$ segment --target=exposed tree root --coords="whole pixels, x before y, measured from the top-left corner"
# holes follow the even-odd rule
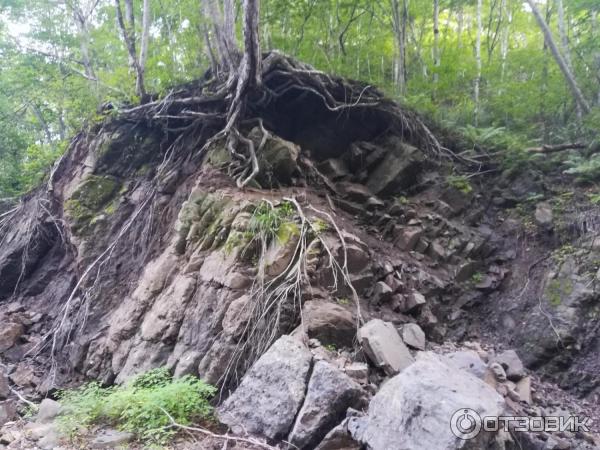
[[[269,450],[277,450],[277,448],[269,445],[255,438],[248,438],[224,435],[215,433],[205,428],[188,426],[177,423],[173,417],[163,408],[159,406],[162,412],[169,418],[170,424],[166,428],[174,428],[193,433],[200,433],[211,438],[221,440],[228,442],[249,444],[261,448]]]
[[[299,221],[297,241],[293,256],[285,269],[278,275],[267,281],[265,257],[270,243],[270,237],[262,233],[258,233],[253,240],[258,242],[259,250],[258,273],[250,292],[246,308],[241,314],[249,318],[243,332],[243,337],[236,346],[219,383],[224,389],[231,382],[237,383],[237,372],[244,373],[270,346],[283,332],[283,316],[289,322],[302,324],[301,314],[303,291],[306,287],[311,287],[308,266],[311,257],[324,251],[327,258],[326,270],[331,270],[333,277],[333,289],[337,290],[341,282],[348,287],[352,293],[356,309],[357,330],[363,322],[358,294],[352,285],[347,266],[347,249],[343,235],[332,216],[309,205],[308,209],[319,215],[311,219],[307,217],[299,203],[293,198],[282,199],[293,204]],[[342,246],[343,254],[343,261],[338,261],[323,235],[322,225],[316,221],[325,219],[333,229]]]
[[[245,187],[258,173],[258,155],[262,149],[262,144],[255,148],[253,141],[248,138],[248,123],[258,122],[265,136],[267,131],[263,123],[267,111],[279,99],[293,92],[296,96],[309,95],[317,97],[327,111],[343,113],[355,109],[376,111],[385,117],[390,127],[431,155],[467,161],[441,145],[428,127],[418,115],[385,98],[383,94],[374,87],[331,76],[275,51],[264,54],[260,66],[262,83],[256,85],[248,82],[249,74],[242,70],[227,77],[212,77],[198,88],[202,92],[185,90],[170,92],[164,99],[124,110],[123,114],[126,119],[134,121],[149,121],[160,124],[167,132],[182,132],[181,139],[173,146],[189,141],[188,137],[208,128],[212,130],[212,134],[198,150],[200,157],[204,157],[214,144],[223,140],[231,156],[229,172],[233,175],[239,187]]]

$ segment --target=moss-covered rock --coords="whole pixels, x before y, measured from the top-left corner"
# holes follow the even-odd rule
[[[109,215],[113,214],[116,210],[117,206],[115,195],[119,192],[120,183],[116,178],[109,176],[105,176],[91,175],[82,182],[77,189],[65,203],[65,210],[72,224],[73,231],[77,234],[83,234],[88,227],[96,222],[94,219],[101,213]]]

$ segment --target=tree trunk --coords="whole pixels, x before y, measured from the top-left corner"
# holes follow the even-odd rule
[[[460,50],[463,46],[462,41],[462,36],[464,25],[464,13],[462,4],[460,4],[459,6],[458,4],[457,22],[458,20],[457,27],[457,45]]]
[[[481,57],[481,47],[482,25],[482,0],[477,0],[477,7],[476,16],[477,24],[475,56],[476,58],[476,76],[474,86],[474,101],[475,105],[474,116],[474,123],[476,127],[479,125],[480,105],[480,94],[481,72],[482,68]]]
[[[392,23],[395,37],[396,57],[395,83],[398,91],[401,95],[405,94],[406,82],[406,63],[405,59],[406,55],[406,33],[407,11],[407,0],[402,0],[402,11],[400,11],[400,6],[398,0],[391,0],[392,16]]]
[[[567,66],[572,72],[573,70],[567,33],[565,21],[565,17],[563,4],[563,0],[556,0],[556,4],[558,17],[558,26],[561,45],[561,49],[564,56],[565,62]],[[580,103],[575,101],[576,110],[578,119],[581,120],[583,114]]]
[[[526,0],[529,5],[536,20],[542,31],[554,58],[563,74],[564,77],[571,91],[575,101],[581,107],[582,111],[586,114],[590,112],[590,108],[581,91],[571,71],[556,44],[553,38],[551,31],[541,15],[534,1],[535,0]]]
[[[438,69],[440,65],[439,44],[439,0],[434,0],[433,23],[433,32],[434,36],[433,49],[433,58],[434,74],[433,78],[434,86],[434,95],[435,97],[439,77],[438,73]]]
[[[128,52],[129,60],[131,66],[136,76],[136,93],[144,103],[147,99],[144,83],[144,68],[139,64],[142,60],[140,51],[140,57],[138,60],[135,41],[135,21],[132,0],[124,0],[125,6],[125,16],[127,23],[125,21],[121,7],[120,0],[115,0],[117,22],[119,27]],[[146,32],[146,42],[148,38],[147,34],[149,31],[149,0],[144,0],[143,25],[145,29],[141,32],[143,36]],[[147,50],[147,41],[144,45],[144,38],[142,38],[142,47],[146,46],[146,49],[143,49],[144,54]],[[145,63],[145,55],[144,57],[144,65]]]
[[[506,22],[502,30],[501,42],[500,46],[501,50],[501,81],[504,81],[506,66],[506,62],[509,48],[510,28],[512,21],[512,13],[511,9],[507,6],[507,0],[502,0],[501,8],[502,8],[504,17],[506,17]]]
[[[143,99],[146,97],[145,82],[145,71],[147,58],[150,24],[151,21],[150,16],[150,0],[144,0],[143,3],[142,26],[142,31],[138,64],[138,73],[136,81],[136,91],[139,97]]]
[[[71,9],[73,18],[76,26],[79,37],[79,41],[82,61],[84,68],[84,72],[87,77],[91,79],[96,79],[96,77],[91,61],[89,50],[89,39],[88,17],[94,11],[84,12],[78,5],[68,2],[67,6]]]

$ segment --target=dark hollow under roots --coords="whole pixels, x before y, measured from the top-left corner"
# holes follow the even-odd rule
[[[310,151],[313,159],[320,160],[338,156],[346,150],[350,143],[359,140],[371,140],[385,132],[394,132],[433,156],[457,157],[451,151],[443,147],[420,117],[414,113],[385,98],[381,92],[370,85],[329,75],[273,50],[263,55],[261,84],[240,88],[247,85],[239,73],[206,74],[203,83],[189,85],[171,92],[163,99],[125,110],[124,117],[128,120],[148,122],[159,126],[172,136],[171,154],[180,154],[185,146],[188,150],[192,142],[196,152],[194,158],[203,158],[216,142],[223,141],[231,156],[229,171],[240,188],[250,182],[259,171],[258,156],[270,132],[293,142]],[[248,136],[249,130],[257,126],[262,132],[262,139],[257,145]]]

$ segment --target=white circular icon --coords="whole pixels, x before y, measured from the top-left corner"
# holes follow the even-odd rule
[[[469,440],[475,438],[480,432],[482,427],[482,423],[480,415],[472,409],[468,408],[464,408],[456,411],[451,418],[451,430],[455,436],[462,440]]]

